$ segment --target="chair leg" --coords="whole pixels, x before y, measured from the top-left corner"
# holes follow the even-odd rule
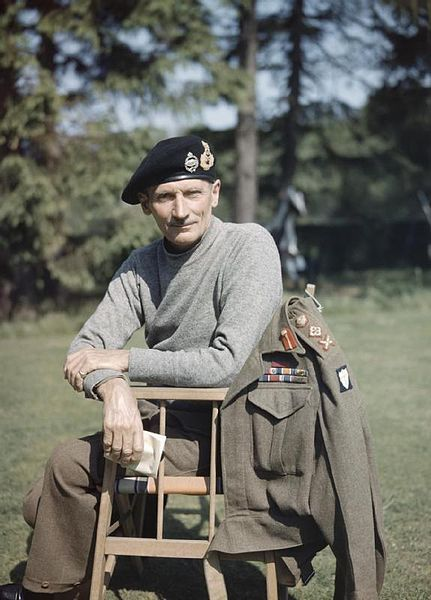
[[[266,574],[266,586],[267,600],[278,600],[278,591],[276,571],[275,557],[274,552],[265,552]]]
[[[106,557],[105,567],[104,580],[102,590],[102,598],[105,598],[105,596],[109,582],[116,566],[117,558],[115,555],[110,555]]]
[[[224,577],[221,570],[219,558],[217,554],[213,552],[210,556],[210,559],[204,558],[203,562],[204,572],[208,596],[209,600],[227,600],[227,592]]]
[[[104,587],[109,583],[105,581],[105,574],[107,559],[105,552],[105,541],[110,524],[113,504],[115,478],[118,465],[106,459],[105,464],[104,474],[97,527],[96,540],[93,564],[93,569],[90,594],[90,600],[101,600],[104,596]]]

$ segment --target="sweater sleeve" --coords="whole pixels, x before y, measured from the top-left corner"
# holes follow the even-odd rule
[[[209,347],[174,351],[163,351],[155,349],[131,348],[129,358],[129,375],[132,380],[145,381],[149,384],[198,387],[219,387],[228,386],[242,367],[282,300],[282,286],[280,262],[277,248],[270,234],[259,225],[249,226],[248,233],[235,243],[226,261],[220,277],[219,313],[216,327]]]
[[[138,291],[133,254],[121,265],[110,282],[106,293],[96,310],[86,322],[72,342],[68,354],[87,347],[93,348],[116,349],[123,348],[134,332],[143,325],[144,319],[143,310]],[[121,372],[109,369],[99,369],[89,373],[84,380],[84,390],[87,397],[96,397],[94,390],[97,385],[109,379],[124,376]]]

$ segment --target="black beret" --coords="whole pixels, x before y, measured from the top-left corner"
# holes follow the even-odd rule
[[[122,192],[121,199],[125,202],[131,204],[139,204],[138,193],[143,192],[148,188],[166,182],[187,179],[203,179],[212,182],[216,181],[215,164],[215,158],[208,144],[199,137],[194,135],[169,138],[157,143],[143,160]]]

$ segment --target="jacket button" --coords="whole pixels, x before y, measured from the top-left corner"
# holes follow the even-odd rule
[[[49,587],[49,582],[45,581],[41,583],[41,587],[45,589]]]

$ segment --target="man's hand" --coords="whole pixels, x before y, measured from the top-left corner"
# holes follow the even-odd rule
[[[123,372],[128,370],[129,350],[112,350],[92,348],[86,348],[70,354],[67,357],[64,366],[64,377],[77,392],[82,392],[84,379],[87,374],[97,369],[111,369]]]
[[[136,400],[133,396],[127,382],[119,378],[106,381],[97,387],[97,393],[104,403],[103,445],[105,457],[110,459],[126,467],[131,463],[139,461],[143,451],[143,427]]]

